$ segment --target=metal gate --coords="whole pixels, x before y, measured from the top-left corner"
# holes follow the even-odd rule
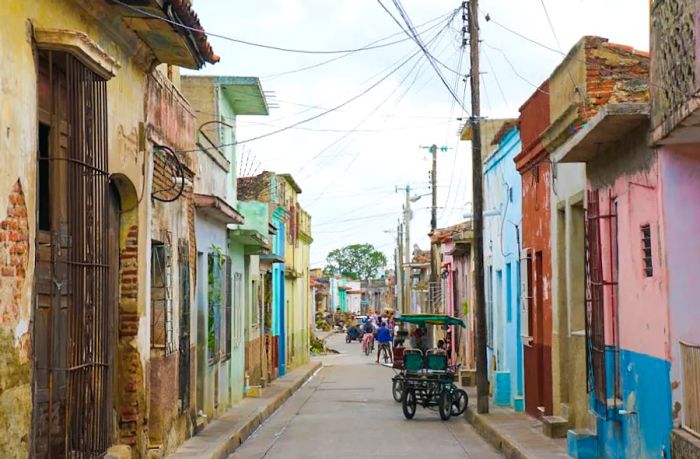
[[[616,246],[617,242],[616,233],[616,214],[613,208],[613,202],[611,197],[609,213],[605,214],[601,212],[598,190],[588,192],[586,223],[586,324],[587,349],[588,391],[594,393],[594,407],[597,414],[607,418],[608,400],[606,376],[605,312],[605,288],[616,288]],[[604,245],[602,239],[602,224],[604,220],[608,223],[608,243]],[[615,302],[616,292],[612,291],[610,295],[612,316],[616,321],[616,307]],[[609,258],[609,279],[606,280],[603,266],[604,258]],[[615,385],[617,389],[617,377],[614,373]]]
[[[36,295],[34,317],[34,375],[33,380],[34,406],[32,428],[32,456],[37,457],[94,457],[102,455],[109,446],[112,411],[111,393],[112,331],[112,299],[110,291],[109,232],[109,189],[107,157],[107,106],[105,81],[72,56],[61,52],[41,51],[39,59],[40,136],[45,136],[45,145],[39,153],[39,193],[36,258]]]
[[[180,339],[179,346],[179,373],[180,377],[179,392],[180,408],[182,412],[186,411],[189,407],[190,373],[190,284],[189,245],[187,240],[184,239],[179,241],[178,250],[178,256],[180,295],[179,296],[180,300],[179,335]]]

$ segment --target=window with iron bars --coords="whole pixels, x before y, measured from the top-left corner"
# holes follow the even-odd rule
[[[208,287],[207,292],[208,296],[207,335],[207,351],[209,365],[219,361],[220,349],[221,327],[221,309],[223,300],[222,281],[222,256],[217,253],[208,253]]]
[[[224,317],[225,327],[225,339],[224,358],[229,359],[231,355],[232,345],[232,304],[233,300],[232,295],[232,283],[231,279],[232,271],[232,263],[230,257],[226,256],[225,259],[225,276],[224,280],[225,292],[225,312]]]
[[[644,275],[647,277],[653,277],[653,262],[652,258],[651,235],[651,229],[649,224],[641,225],[641,230],[642,238],[641,236],[642,245],[643,267]]]
[[[151,254],[151,310],[152,314],[151,327],[151,347],[164,350],[165,354],[171,354],[176,348],[174,340],[173,321],[172,286],[172,275],[170,245],[160,241],[152,241]]]

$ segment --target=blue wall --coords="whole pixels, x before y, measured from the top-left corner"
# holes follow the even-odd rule
[[[614,408],[608,409],[606,417],[599,417],[597,421],[598,455],[602,457],[619,458],[670,458],[670,435],[672,428],[670,373],[670,362],[644,354],[622,349],[619,353],[620,357],[620,385],[622,393],[623,408],[629,414],[621,414]],[[613,399],[613,379],[615,368],[614,362],[615,350],[608,347],[606,354],[606,373],[608,398]],[[596,405],[591,395],[591,408]]]
[[[496,403],[510,405],[522,410],[523,380],[523,353],[520,332],[520,232],[522,213],[522,186],[521,177],[515,167],[514,158],[521,150],[521,142],[518,129],[513,127],[501,139],[497,148],[484,162],[484,211],[490,211],[496,209],[500,210],[498,215],[485,217],[484,238],[486,262],[485,267],[486,273],[493,272],[492,276],[486,275],[487,289],[493,291],[492,311],[488,317],[493,317],[494,347],[488,349],[489,377],[493,385]],[[494,360],[496,364],[496,374],[491,370]]]
[[[272,335],[278,337],[278,376],[283,376],[286,372],[286,353],[285,300],[285,263],[274,263],[272,271],[273,306]],[[276,212],[273,215],[273,222],[279,230],[273,239],[273,245],[272,250],[275,255],[283,258],[285,254],[285,226]]]

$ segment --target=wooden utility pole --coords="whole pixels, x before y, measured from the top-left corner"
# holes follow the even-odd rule
[[[471,66],[470,74],[471,100],[472,156],[473,214],[474,248],[476,278],[475,282],[476,300],[476,357],[477,413],[489,413],[489,387],[487,369],[487,352],[486,347],[487,337],[484,274],[483,237],[483,194],[480,126],[480,92],[478,6],[478,0],[470,0],[463,3],[463,9],[466,5],[469,31],[470,58]]]
[[[435,231],[437,224],[437,149],[438,149],[437,145],[433,144],[429,148],[432,158],[431,185],[432,202],[431,209],[431,232]]]

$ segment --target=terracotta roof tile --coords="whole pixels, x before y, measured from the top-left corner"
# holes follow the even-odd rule
[[[206,33],[199,20],[198,15],[193,11],[190,0],[171,0],[171,4],[175,12],[184,25],[196,30],[191,32],[198,50],[204,60],[210,64],[214,64],[220,61],[220,57],[214,53],[213,49],[208,41]]]

